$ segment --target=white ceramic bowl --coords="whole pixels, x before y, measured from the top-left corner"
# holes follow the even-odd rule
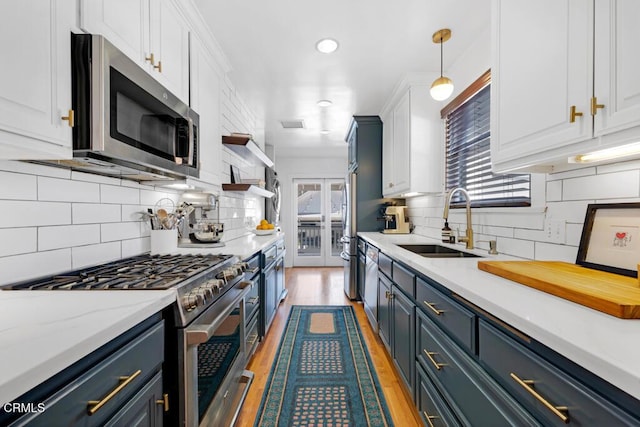
[[[253,229],[252,232],[257,235],[261,236],[274,234],[276,231],[275,229],[265,230],[263,230]]]

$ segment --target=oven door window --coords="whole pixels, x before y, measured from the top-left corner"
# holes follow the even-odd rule
[[[241,339],[241,315],[239,304],[215,331],[213,336],[206,343],[198,345],[198,411],[200,421],[214,398],[222,383],[233,364],[240,351]]]
[[[114,68],[110,68],[110,133],[111,137],[134,147],[164,158],[174,161],[178,158],[185,157],[189,150],[189,134],[188,121],[170,108],[130,80]]]

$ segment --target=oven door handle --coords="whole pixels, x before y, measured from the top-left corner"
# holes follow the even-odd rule
[[[227,302],[225,302],[228,308],[219,314],[212,322],[205,324],[198,324],[189,326],[185,332],[186,336],[187,345],[192,346],[206,343],[213,335],[215,331],[226,317],[234,310],[237,305],[250,291],[254,285],[254,281],[242,281],[235,287],[228,292],[239,291],[233,299]]]

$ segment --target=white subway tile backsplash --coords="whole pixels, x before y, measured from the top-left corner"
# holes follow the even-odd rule
[[[579,246],[581,238],[583,228],[583,224],[581,223],[579,224],[567,224],[566,229],[565,244],[572,246]]]
[[[111,185],[100,185],[100,199],[101,203],[126,204],[140,204],[140,189]]]
[[[37,251],[37,228],[33,227],[27,228],[18,228],[0,229],[0,257],[28,253]]]
[[[546,202],[555,201],[562,201],[562,181],[558,180],[559,181],[548,181],[546,185]]]
[[[563,181],[563,188],[564,200],[614,199],[619,198],[640,197],[640,171],[636,170],[605,174],[568,179]]]
[[[535,241],[529,241],[525,240],[500,237],[497,240],[498,249],[500,253],[502,253],[518,257],[530,259],[534,259],[535,251]]]
[[[145,218],[144,214],[147,213],[147,209],[142,208],[140,205],[127,205],[123,204],[121,207],[121,213],[122,211],[121,217],[123,222],[140,221],[145,219],[142,218]]]
[[[41,251],[99,243],[100,241],[100,226],[97,224],[92,224],[88,225],[77,225],[46,227],[38,227],[38,250]]]
[[[585,217],[587,205],[593,201],[565,201],[561,202],[556,202],[548,203],[547,208],[547,218],[551,219],[564,220],[570,223],[583,223]]]
[[[37,200],[37,179],[35,176],[9,172],[0,172],[0,199],[29,200]]]
[[[66,203],[27,201],[0,200],[0,211],[3,212],[3,218],[0,224],[0,228],[27,227],[51,225],[62,225],[71,223],[71,205]]]
[[[101,224],[101,241],[104,242],[118,241],[128,239],[138,238],[141,237],[141,222],[122,222],[118,223]]]
[[[596,170],[598,174],[603,174],[624,171],[632,170],[636,170],[640,169],[640,160],[634,160],[632,161],[622,162],[611,164],[597,166]]]
[[[587,176],[594,175],[596,174],[596,167],[584,167],[586,168],[576,169],[572,170],[563,172],[555,173],[547,175],[547,181],[558,180],[563,180],[571,178]]]
[[[94,202],[98,204],[100,195],[99,192],[99,184],[44,177],[38,177],[38,199],[42,201],[77,202]]]
[[[121,242],[119,241],[92,245],[74,247],[71,249],[72,269],[78,269],[84,267],[91,266],[116,260],[121,258]]]
[[[101,204],[75,203],[72,206],[72,216],[74,224],[83,224],[104,223],[117,222],[121,221],[121,208],[119,205]]]
[[[71,175],[71,169],[55,167],[20,161],[12,161],[2,160],[0,163],[0,170],[25,174],[33,175],[54,177],[66,179],[70,179]]]
[[[575,264],[577,252],[577,247],[573,246],[536,242],[535,245],[535,260],[543,260],[562,261]]]
[[[122,257],[124,258],[139,255],[150,251],[150,241],[149,237],[143,237],[136,239],[128,239],[122,241]]]
[[[71,270],[72,266],[71,261],[71,249],[62,249],[52,251],[36,252],[20,255],[4,257],[0,257],[0,285],[10,284],[25,280],[47,275],[59,273]]]

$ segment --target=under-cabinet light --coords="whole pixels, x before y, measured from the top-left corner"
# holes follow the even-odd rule
[[[617,147],[609,148],[600,150],[585,154],[574,156],[576,157],[569,158],[569,163],[589,163],[620,158],[640,154],[640,141],[635,143],[629,144]]]

